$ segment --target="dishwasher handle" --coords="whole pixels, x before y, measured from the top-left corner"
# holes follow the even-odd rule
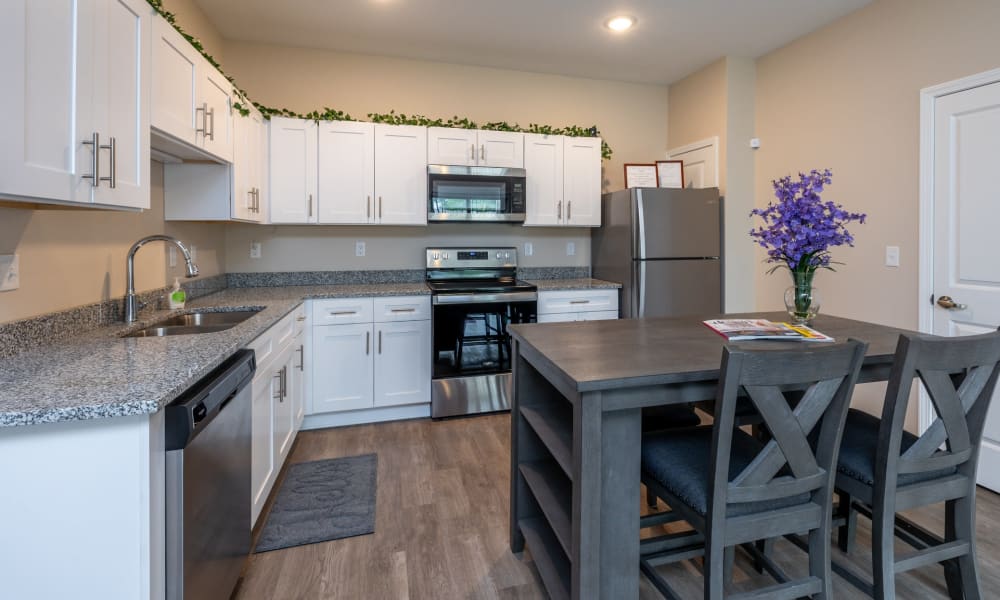
[[[255,356],[252,350],[240,350],[212,371],[190,387],[165,408],[165,439],[167,451],[184,449],[195,437],[251,382],[256,369]]]

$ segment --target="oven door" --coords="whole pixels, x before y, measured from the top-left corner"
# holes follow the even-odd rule
[[[459,303],[435,302],[432,317],[433,340],[432,391],[432,416],[436,418],[449,416],[506,410],[510,409],[512,352],[510,336],[506,328],[512,324],[536,322],[537,300],[519,301],[465,302]]]
[[[428,169],[428,221],[524,222],[525,218],[525,179],[522,169],[475,167],[461,167],[430,165]]]

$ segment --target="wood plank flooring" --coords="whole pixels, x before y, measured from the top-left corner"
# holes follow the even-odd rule
[[[509,414],[500,414],[435,422],[420,420],[303,432],[299,436],[289,462],[302,462],[374,452],[378,454],[378,490],[375,534],[251,555],[235,600],[333,599],[412,600],[484,599],[509,600],[547,598],[527,552],[521,559],[512,555],[507,545],[508,531]],[[980,574],[984,598],[1000,597],[1000,496],[981,489],[978,500],[978,518]],[[941,568],[932,566],[897,577],[898,597],[925,600],[947,597]],[[659,568],[684,598],[701,598],[699,565],[694,561]],[[776,545],[776,560],[792,575],[804,573],[805,555],[783,540]],[[747,560],[740,555],[734,575],[734,592],[750,589],[771,581],[751,571]],[[859,518],[858,551],[848,559],[860,569],[869,570],[870,527],[866,519]],[[939,511],[919,511],[908,515],[936,532],[944,530]],[[834,593],[836,598],[852,599],[866,597],[838,577]],[[641,599],[660,597],[643,579]]]

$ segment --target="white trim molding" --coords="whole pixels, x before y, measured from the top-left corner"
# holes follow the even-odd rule
[[[934,312],[930,299],[934,291],[934,247],[934,159],[935,147],[934,127],[936,102],[938,98],[982,86],[1000,82],[1000,69],[996,69],[925,88],[920,91],[919,216],[919,265],[918,298],[919,329],[923,332],[934,333]],[[934,419],[934,410],[926,393],[921,387],[919,402],[918,422],[920,432],[924,432]]]

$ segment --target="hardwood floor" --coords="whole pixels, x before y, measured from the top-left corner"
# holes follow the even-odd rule
[[[289,462],[301,462],[374,452],[378,454],[378,490],[375,534],[252,555],[235,600],[336,599],[367,600],[526,599],[547,598],[530,560],[530,550],[521,559],[512,555],[507,545],[508,529],[509,414],[502,414],[434,422],[421,420],[301,432]],[[978,499],[978,545],[983,597],[1000,597],[1000,496],[981,488]],[[898,597],[926,600],[947,597],[941,567],[928,567],[897,577]],[[660,568],[685,598],[701,598],[699,567],[691,561]],[[792,575],[804,572],[805,555],[783,540],[776,545],[776,560]],[[869,570],[870,527],[865,518],[859,518],[858,551],[848,559],[860,569]],[[734,592],[772,581],[749,570],[747,560],[740,555],[734,575]],[[908,515],[936,532],[944,530],[939,511],[920,511]],[[834,597],[849,599],[866,597],[840,578],[836,579]],[[640,598],[659,598],[658,594],[643,580]],[[845,556],[834,550],[837,559]]]

